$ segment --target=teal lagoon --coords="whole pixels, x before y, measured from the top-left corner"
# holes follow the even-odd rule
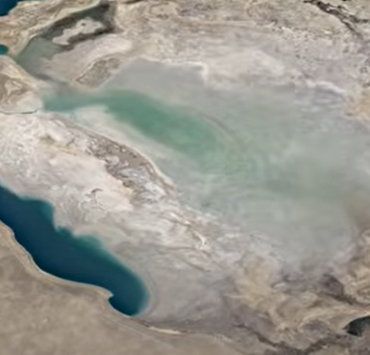
[[[1,44],[0,45],[0,55],[6,55],[8,52],[8,48],[5,46]]]
[[[111,128],[140,139],[139,148],[156,163],[162,172],[176,182],[181,200],[195,209],[215,215],[227,223],[239,226],[247,231],[267,236],[279,247],[285,246],[287,258],[294,260],[315,254],[324,260],[326,255],[346,246],[349,241],[362,227],[359,212],[369,205],[368,194],[369,187],[363,163],[368,144],[368,137],[360,127],[344,117],[337,97],[324,94],[306,99],[300,94],[278,94],[270,92],[244,93],[211,91],[196,83],[189,83],[186,78],[179,84],[181,77],[176,76],[172,79],[169,72],[164,70],[151,83],[149,70],[142,75],[142,66],[125,70],[125,76],[95,92],[79,92],[64,87],[58,94],[44,98],[44,110],[49,111],[75,113],[69,118],[83,125],[97,127],[104,123]],[[89,114],[80,116],[78,109],[86,107],[101,109],[109,115],[102,115],[100,124],[88,119]],[[160,77],[163,85],[157,86]]]

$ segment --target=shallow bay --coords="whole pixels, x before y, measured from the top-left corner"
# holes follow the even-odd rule
[[[97,238],[93,236],[81,236],[75,237],[68,229],[53,226],[53,211],[51,206],[43,201],[19,197],[0,185],[0,220],[12,230],[17,241],[30,255],[39,268],[50,274],[67,280],[99,286],[105,288],[114,295],[108,300],[116,310],[127,315],[134,315],[140,312],[146,305],[148,296],[145,286],[139,278],[103,247]]]
[[[366,161],[369,142],[365,131],[355,122],[351,122],[341,113],[341,99],[329,93],[275,93],[265,90],[221,91],[206,87],[201,83],[179,69],[164,69],[164,66],[141,63],[125,69],[100,90],[88,93],[65,90],[54,97],[45,97],[45,110],[73,113],[74,120],[79,121],[79,109],[85,107],[100,108],[114,119],[115,123],[111,128],[120,130],[129,136],[131,132],[137,132],[130,141],[138,143],[137,147],[158,164],[159,168],[174,181],[183,201],[203,212],[214,214],[226,222],[242,228],[246,231],[266,235],[294,259],[313,255],[324,258],[330,253],[340,249],[360,230],[363,217],[358,215],[370,202],[366,197],[370,187],[367,182]],[[109,127],[112,122],[102,115],[100,124],[95,127],[91,119],[91,129],[99,129],[103,126]],[[90,125],[87,114],[82,123]]]

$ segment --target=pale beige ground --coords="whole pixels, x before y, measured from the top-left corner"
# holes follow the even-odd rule
[[[239,354],[223,342],[212,337],[192,335],[175,335],[149,330],[135,321],[125,317],[112,309],[105,301],[106,294],[93,287],[87,287],[66,282],[42,273],[38,270],[22,249],[14,242],[9,230],[1,224],[0,229],[0,314],[1,320],[0,337],[1,355],[62,355],[66,354],[113,355],[171,355],[196,355],[211,354],[218,355]]]
[[[41,197],[56,206],[56,222],[78,229],[98,232],[112,249],[147,279],[157,300],[141,318],[150,326],[179,331],[194,331],[198,336],[179,336],[151,331],[107,310],[100,293],[81,287],[49,282],[28,263],[26,272],[14,256],[15,249],[1,246],[0,301],[0,317],[8,320],[0,329],[1,354],[58,354],[153,354],[157,353],[228,354],[231,350],[224,348],[223,342],[248,355],[368,355],[370,347],[368,337],[350,337],[342,328],[352,319],[369,314],[370,304],[370,243],[366,234],[360,236],[351,250],[342,252],[346,264],[326,270],[329,275],[312,279],[301,274],[294,278],[273,282],[276,272],[272,260],[254,255],[244,259],[238,243],[251,244],[255,241],[247,235],[242,235],[181,206],[170,183],[162,178],[150,162],[125,144],[125,137],[106,138],[101,130],[88,131],[69,122],[66,118],[41,111],[38,90],[52,90],[47,83],[28,74],[8,57],[0,60],[0,180],[18,193]],[[370,3],[366,1],[233,0],[229,1],[144,1],[129,5],[124,1],[110,1],[113,30],[100,36],[82,37],[102,27],[89,19],[87,27],[81,26],[81,19],[53,27],[56,21],[103,3],[97,0],[49,0],[37,2],[23,2],[7,17],[0,19],[0,42],[9,46],[11,54],[19,54],[35,36],[40,36],[43,44],[66,45],[58,53],[34,60],[28,70],[89,90],[97,87],[113,76],[118,68],[137,58],[147,58],[169,64],[195,66],[199,68],[206,84],[218,87],[236,86],[245,84],[313,88],[336,93],[349,103],[348,110],[360,117],[369,115],[369,35]],[[368,228],[367,208],[355,212],[360,224]],[[215,342],[198,334],[210,334],[222,340]],[[98,110],[94,110],[97,120],[107,118]]]

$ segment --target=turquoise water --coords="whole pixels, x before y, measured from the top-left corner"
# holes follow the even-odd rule
[[[130,132],[127,127],[140,133],[146,140],[142,148],[176,184],[183,201],[204,212],[209,212],[232,224],[240,226],[246,230],[271,236],[294,254],[315,254],[324,256],[339,250],[353,236],[363,229],[370,219],[364,212],[370,207],[370,188],[364,163],[369,144],[366,132],[361,132],[356,125],[338,116],[333,107],[318,103],[293,104],[294,96],[291,101],[261,96],[259,101],[243,97],[210,97],[200,91],[199,87],[193,86],[194,95],[188,99],[188,104],[169,104],[170,100],[160,100],[151,95],[125,90],[106,89],[92,94],[64,92],[54,97],[45,98],[45,109],[53,111],[70,111],[87,106],[103,106],[121,125],[123,133]],[[199,104],[202,100],[207,103],[201,110]],[[163,153],[156,154],[159,147],[164,147]],[[78,120],[78,114],[73,117]]]
[[[51,274],[64,279],[88,284],[100,286],[110,291],[113,295],[109,300],[110,304],[118,311],[130,316],[138,313],[146,306],[148,294],[145,287],[141,280],[122,264],[111,254],[104,249],[99,240],[92,236],[80,236],[76,237],[67,229],[54,226],[52,220],[53,214],[52,207],[48,204],[39,200],[20,198],[0,185],[0,220],[13,230],[16,240],[28,251],[39,268]]]
[[[106,107],[108,111],[121,122],[126,124],[143,133],[149,138],[154,141],[170,148],[184,155],[191,157],[197,156],[201,162],[206,164],[209,157],[205,152],[209,152],[213,155],[223,148],[217,142],[217,136],[214,131],[209,129],[207,122],[196,114],[184,108],[168,105],[166,105],[159,101],[137,92],[127,91],[116,91],[112,90],[104,93],[88,95],[81,93],[70,93],[60,94],[56,97],[45,98],[44,105],[45,109],[51,111],[70,111],[82,107],[94,105],[100,105]]]
[[[8,51],[8,48],[5,46],[1,44],[0,45],[0,55],[6,55]]]

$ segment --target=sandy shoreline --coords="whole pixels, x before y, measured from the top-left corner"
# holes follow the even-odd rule
[[[135,321],[135,317],[128,316],[120,312],[110,305],[108,300],[113,295],[110,291],[98,286],[67,280],[53,275],[46,272],[37,266],[32,257],[17,241],[14,234],[10,228],[0,222],[0,234],[6,236],[3,239],[6,245],[17,258],[27,272],[31,274],[32,276],[41,280],[68,287],[73,287],[82,290],[84,289],[90,292],[93,291],[99,300],[98,304],[104,312],[108,312],[109,316],[122,317]],[[149,309],[154,306],[152,305],[153,295],[153,291],[152,293],[149,288],[147,289],[148,295],[148,303],[141,313],[144,313],[147,308]],[[147,284],[144,285],[148,288]]]
[[[21,104],[26,94],[42,95],[42,80],[53,80],[91,92],[115,80],[120,68],[138,59],[146,58],[174,69],[174,85],[166,86],[166,76],[153,75],[152,93],[147,86],[148,75],[140,70],[117,81],[117,87],[132,86],[175,103],[182,88],[192,107],[204,100],[196,89],[198,84],[189,83],[191,70],[184,69],[184,79],[178,76],[183,67],[196,67],[200,82],[211,89],[242,90],[242,102],[246,100],[247,86],[258,99],[256,91],[265,87],[282,93],[294,91],[308,110],[314,109],[315,120],[307,119],[308,128],[321,127],[330,133],[329,112],[335,113],[333,123],[354,105],[356,115],[369,115],[368,86],[370,75],[368,58],[370,6],[368,1],[320,1],[238,0],[227,2],[181,0],[175,1],[47,0],[38,2],[21,2],[1,23],[0,42],[9,47],[9,56],[0,58],[0,101],[8,114],[0,114],[1,181],[8,181],[16,192],[46,200],[55,207],[55,224],[88,231],[106,240],[107,248],[120,257],[145,282],[149,295],[148,305],[136,319],[122,315],[109,305],[110,292],[100,287],[57,278],[41,270],[7,227],[0,224],[0,234],[4,235],[2,282],[5,297],[1,314],[11,308],[6,319],[16,318],[25,303],[41,303],[30,311],[29,321],[42,323],[49,315],[55,322],[50,328],[51,338],[58,338],[65,354],[83,353],[115,355],[123,350],[130,354],[155,355],[154,345],[145,342],[145,334],[160,343],[163,338],[173,340],[169,354],[218,354],[225,355],[231,352],[209,350],[187,340],[221,334],[243,353],[261,355],[309,354],[336,355],[360,354],[369,349],[368,338],[350,336],[344,329],[354,318],[369,315],[369,243],[353,240],[359,250],[355,260],[341,260],[341,265],[332,269],[326,267],[327,258],[340,249],[330,241],[325,242],[315,230],[306,236],[307,246],[297,238],[301,222],[293,234],[306,252],[315,251],[306,272],[295,274],[290,267],[279,285],[271,281],[278,266],[269,266],[279,253],[265,252],[265,241],[252,245],[251,226],[243,233],[216,223],[206,223],[206,216],[181,205],[181,179],[197,193],[205,186],[190,183],[185,174],[171,175],[156,157],[167,152],[145,144],[113,133],[102,109],[87,112],[84,122],[96,111],[96,121],[87,128],[67,118],[40,110],[34,112]],[[349,145],[331,147],[326,135],[323,145],[309,143],[307,151],[314,162],[321,158],[325,167],[334,161],[359,161],[368,167],[368,155],[349,155]],[[17,353],[35,336],[24,318],[9,326],[5,341],[5,355]],[[334,228],[346,220],[312,200],[313,222],[332,214]],[[108,329],[99,339],[100,329],[90,333],[96,300],[99,317]],[[368,224],[366,210],[348,188],[351,207]],[[90,341],[114,343],[112,329],[119,332],[114,350],[104,351],[96,345],[89,349]],[[264,227],[273,219],[266,215],[266,209],[276,206],[271,202],[258,204],[251,200],[252,212],[260,205]],[[289,176],[296,182],[315,171],[306,165],[293,169],[303,173]],[[221,186],[218,191],[235,196],[230,211],[239,210],[237,202],[244,196]],[[83,350],[69,350],[71,335],[68,331],[78,333]],[[258,136],[256,132],[256,151],[268,147],[269,135]],[[130,338],[124,330],[132,327],[140,336],[134,338],[133,351],[125,347]],[[30,53],[41,54],[28,68],[19,61],[21,50],[25,64]],[[217,99],[208,105],[217,115],[225,105]],[[23,329],[19,348],[14,350],[13,334],[19,336],[18,329]],[[38,37],[47,52],[32,46],[31,39]],[[76,290],[70,303],[62,287]],[[286,216],[299,215],[300,210],[292,204]],[[231,105],[224,119],[231,119],[237,105]],[[355,152],[367,152],[368,144],[354,148]],[[346,143],[340,131],[333,141]],[[341,173],[337,173],[328,186],[338,183]],[[289,243],[282,243],[287,252],[280,259],[288,259]],[[274,239],[279,239],[277,228],[271,226]],[[263,94],[263,108],[271,105]],[[325,255],[321,266],[317,250]],[[276,145],[276,160],[283,149]],[[157,354],[167,355],[168,345]],[[358,171],[346,163],[345,170]],[[330,192],[323,182],[323,195]],[[51,353],[36,349],[32,354]],[[169,165],[177,172],[176,160]],[[149,68],[148,72],[159,72],[158,68]],[[214,193],[223,203],[222,194]],[[271,169],[274,177],[279,169]],[[144,271],[153,279],[147,280]]]

